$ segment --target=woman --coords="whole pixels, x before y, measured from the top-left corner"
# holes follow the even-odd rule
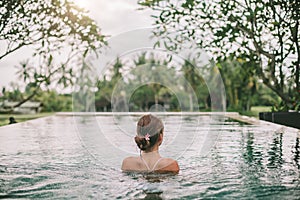
[[[162,143],[163,139],[163,134],[164,128],[163,124],[161,120],[154,116],[149,114],[150,115],[145,115],[140,118],[137,124],[137,136],[135,136],[135,141],[140,150],[140,157],[128,157],[123,160],[122,167],[123,171],[148,172],[171,173],[179,173],[179,167],[177,161],[170,158],[164,158],[160,156],[159,151],[159,147]]]

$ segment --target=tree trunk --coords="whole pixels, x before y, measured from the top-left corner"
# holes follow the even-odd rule
[[[155,94],[155,111],[158,111],[158,96],[159,95]]]
[[[189,97],[190,111],[191,112],[193,112],[193,97],[191,93],[190,92]]]

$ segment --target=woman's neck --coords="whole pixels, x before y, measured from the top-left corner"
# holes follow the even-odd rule
[[[160,155],[158,149],[154,150],[148,151],[143,151],[141,152],[141,156],[146,157],[155,157],[159,156],[160,158]]]

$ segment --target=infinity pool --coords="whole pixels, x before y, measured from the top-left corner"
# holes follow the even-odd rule
[[[222,115],[200,114],[185,115],[181,114],[165,114],[161,116],[165,124],[165,137],[160,151],[163,156],[171,157],[178,160],[181,170],[178,175],[169,175],[122,173],[120,167],[123,158],[129,155],[139,155],[133,140],[135,133],[135,123],[141,114],[120,115],[112,114],[79,115],[75,116],[62,114],[11,125],[0,128],[0,198],[35,198],[60,199],[64,198],[87,199],[231,199],[300,199],[300,142],[299,129],[279,128],[268,125],[251,125],[238,122]]]

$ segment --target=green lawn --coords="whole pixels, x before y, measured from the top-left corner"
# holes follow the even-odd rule
[[[47,116],[54,115],[54,113],[38,113],[36,114],[0,114],[0,126],[8,125],[9,123],[9,117],[14,117],[17,122],[21,122],[33,119]]]
[[[270,106],[253,106],[250,111],[246,111],[240,112],[240,114],[253,117],[259,118],[259,112],[270,112],[272,107]]]

